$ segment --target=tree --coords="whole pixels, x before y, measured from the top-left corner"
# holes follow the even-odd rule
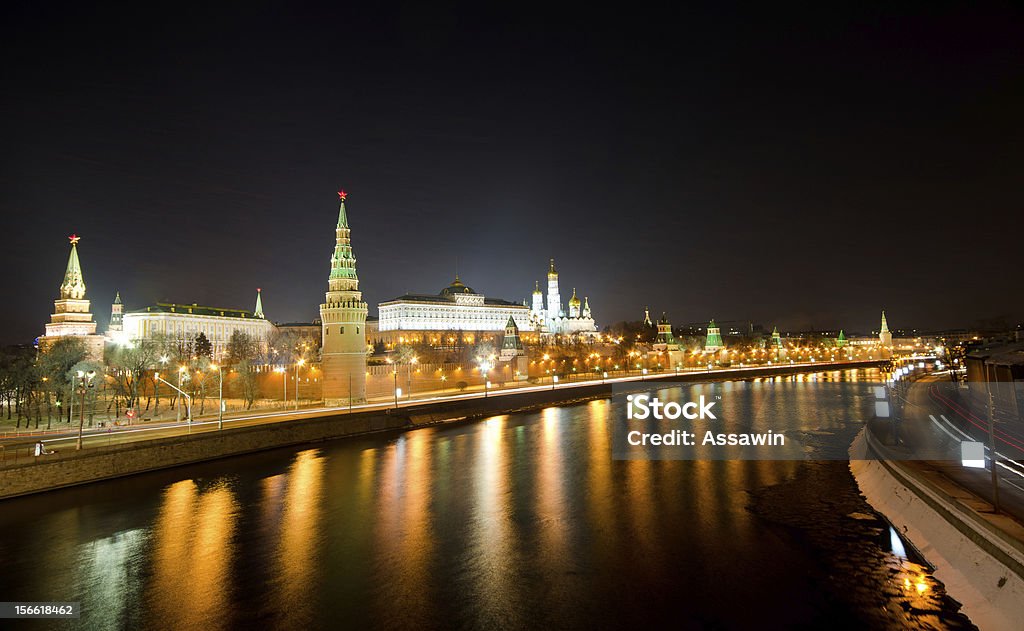
[[[196,335],[193,345],[193,351],[196,358],[206,358],[207,360],[212,359],[213,353],[213,349],[212,344],[202,331]]]
[[[72,395],[72,369],[75,365],[84,360],[87,354],[84,341],[74,336],[65,336],[60,338],[46,348],[39,358],[40,374],[48,379],[57,397],[58,403],[66,410],[68,422],[72,422],[70,416],[71,412],[70,407],[67,403]]]
[[[111,372],[117,389],[117,394],[123,397],[125,401],[125,407],[139,410],[139,397],[140,385],[147,372],[157,366],[160,350],[156,341],[149,339],[141,339],[128,344],[108,347],[106,354],[108,365],[112,368]]]
[[[235,330],[228,341],[226,357],[228,362],[238,374],[243,398],[245,400],[247,409],[251,409],[258,395],[258,383],[255,365],[261,354],[261,349],[257,340],[245,333]]]

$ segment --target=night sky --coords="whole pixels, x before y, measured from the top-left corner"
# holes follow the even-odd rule
[[[971,326],[983,318],[1024,319],[1021,265],[1024,189],[1024,11],[1009,5],[919,6],[911,10],[808,6],[790,13],[771,2],[767,12],[681,7],[657,11],[619,2],[610,13],[591,3],[571,10],[506,2],[503,10],[439,2],[323,9],[300,3],[207,3],[189,9],[184,3],[146,4],[136,12],[52,3],[8,3],[0,20],[2,96],[0,103],[0,200],[4,240],[0,342],[27,342],[44,331],[66,265],[69,233],[76,232],[93,312],[104,331],[115,289],[131,310],[161,300],[252,309],[256,287],[263,287],[265,312],[274,321],[310,321],[326,289],[339,187],[345,188],[362,290],[371,306],[405,292],[438,292],[458,271],[465,282],[487,296],[523,301],[555,256],[565,301],[575,288],[589,298],[600,326],[666,311],[675,324],[715,319],[869,332],[885,306],[892,328]]]

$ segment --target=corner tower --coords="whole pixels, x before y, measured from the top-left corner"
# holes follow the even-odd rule
[[[54,312],[51,316],[51,321],[45,325],[45,335],[39,338],[39,348],[44,351],[60,337],[77,336],[83,340],[90,358],[98,361],[102,359],[104,341],[104,337],[96,334],[97,325],[90,311],[90,302],[86,297],[86,287],[77,248],[80,237],[74,234],[69,237],[71,248],[64,278],[60,288],[60,298],[54,301]]]
[[[366,339],[365,324],[368,310],[359,290],[356,269],[356,261],[351,245],[350,233],[345,204],[347,193],[339,191],[340,208],[336,231],[336,244],[331,259],[331,267],[325,301],[320,307],[322,327],[322,351],[323,395],[326,405],[339,405],[349,401],[360,402],[365,400],[366,366]]]
[[[887,326],[887,322],[884,309],[881,314],[881,326],[879,334],[879,341],[881,346],[886,347],[892,347],[892,334]]]

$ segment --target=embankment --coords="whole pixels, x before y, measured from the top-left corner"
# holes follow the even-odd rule
[[[343,409],[323,416],[165,438],[125,443],[80,451],[64,450],[56,456],[43,457],[0,470],[0,499],[4,499],[167,468],[272,449],[379,432],[403,431],[441,423],[448,423],[611,396],[613,384],[589,383],[585,384],[564,384],[552,389],[531,389],[525,392],[502,393],[491,397],[458,398],[404,406],[398,408],[349,413]],[[651,382],[680,382],[719,381],[873,366],[880,362],[870,361],[716,371],[712,373],[685,373],[678,375],[652,375],[647,380],[615,383],[617,389],[646,389]]]

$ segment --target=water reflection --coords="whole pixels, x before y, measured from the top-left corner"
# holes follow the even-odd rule
[[[757,626],[763,611],[772,611],[775,626],[808,626],[836,602],[806,578],[821,562],[747,509],[751,492],[795,477],[805,463],[790,461],[612,461],[609,427],[621,410],[605,400],[393,435],[326,443],[316,449],[277,452],[211,464],[208,478],[175,479],[182,471],[165,472],[158,483],[134,479],[151,486],[127,500],[119,495],[129,481],[96,485],[90,493],[69,492],[65,509],[0,514],[0,527],[12,533],[34,528],[52,543],[22,552],[0,541],[0,559],[16,561],[15,578],[0,576],[0,590],[18,597],[43,594],[39,587],[53,582],[81,585],[83,606],[111,615],[92,619],[98,627],[193,629],[254,628],[309,629],[323,627],[632,627],[662,624],[669,613],[679,625]],[[801,411],[789,429],[859,429],[849,418],[857,403],[826,396],[806,381],[790,378],[721,386],[728,390],[726,423],[769,424],[783,408]],[[897,586],[931,598],[938,591],[908,564],[893,574]],[[133,610],[143,611],[138,622],[117,617]],[[22,562],[35,552],[43,563]]]
[[[231,611],[232,587],[229,577],[230,564],[235,554],[232,541],[238,509],[230,489],[224,481],[201,492],[194,480],[184,480],[170,486],[164,493],[164,500],[153,529],[153,577],[148,589],[147,600],[153,608],[153,620],[159,620],[169,628],[188,629],[212,629],[227,628]]]
[[[276,602],[275,609],[285,622],[285,626],[293,628],[312,621],[318,604],[317,593],[318,574],[321,567],[317,561],[324,533],[320,517],[323,509],[322,485],[323,473],[323,460],[316,449],[298,453],[286,476],[286,489],[283,499],[277,559],[276,586],[273,595]]]

